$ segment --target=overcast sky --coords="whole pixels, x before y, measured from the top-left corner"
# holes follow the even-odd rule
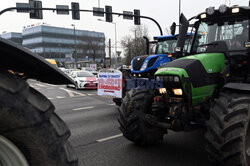
[[[83,9],[90,9],[90,10],[94,7],[98,7],[98,2],[100,2],[100,7],[104,7],[105,5],[109,5],[113,7],[113,12],[132,11],[135,9],[139,9],[142,15],[151,17],[158,21],[162,28],[165,34],[165,28],[170,26],[174,21],[178,23],[179,0],[71,0],[42,0],[43,4],[43,7],[55,7],[56,4],[63,5],[70,5],[72,1],[80,3],[80,8]],[[99,21],[96,19],[104,19],[104,17],[96,17],[89,13],[81,13],[81,20],[72,20],[70,15],[57,15],[51,11],[43,11],[43,20],[39,20],[29,19],[29,14],[25,13],[8,12],[0,16],[0,34],[4,31],[11,32],[21,32],[24,26],[40,23],[46,23],[52,26],[72,28],[71,24],[75,24],[77,29],[81,29],[86,30],[103,32],[105,33],[106,39],[111,38],[113,44],[114,43],[115,29],[115,24]],[[215,6],[217,9],[221,4],[234,5],[236,4],[241,5],[248,5],[250,0],[182,0],[182,12],[189,18],[202,12],[209,6]],[[127,34],[131,33],[130,30],[133,25],[133,21],[129,20],[123,20],[122,17],[113,16],[113,21],[117,26],[117,37],[119,42],[121,38]],[[150,33],[148,34],[152,37],[156,35],[159,35],[159,31],[157,27],[153,22],[148,20],[142,19],[141,23],[146,25],[148,28]],[[8,7],[15,7],[16,2],[28,3],[28,0],[0,0],[0,10],[4,9]]]

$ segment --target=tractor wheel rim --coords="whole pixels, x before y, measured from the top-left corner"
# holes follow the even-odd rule
[[[247,133],[246,132],[245,145],[245,149],[246,159],[247,165],[250,165],[250,123],[248,123],[248,127],[246,131]]]
[[[0,166],[29,166],[29,165],[25,157],[21,151],[9,140],[1,135],[0,136]]]

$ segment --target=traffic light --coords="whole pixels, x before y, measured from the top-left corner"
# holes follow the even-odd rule
[[[140,19],[140,10],[136,9],[134,9],[134,24],[136,25],[140,25],[141,24]]]
[[[106,13],[105,17],[106,15],[105,19],[106,17],[106,22],[113,22],[112,11],[112,6],[105,6],[105,11]]]
[[[80,13],[79,8],[80,10],[79,3],[73,2],[71,3],[72,13],[72,19],[75,20],[80,20]]]
[[[31,19],[43,19],[43,16],[42,9],[38,10],[39,9],[33,9],[35,10],[31,9],[30,16]],[[40,1],[29,0],[30,8],[42,8],[42,2]]]

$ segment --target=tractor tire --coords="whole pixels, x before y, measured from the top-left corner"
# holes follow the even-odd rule
[[[75,82],[75,89],[78,90],[79,88],[78,89],[78,84],[79,83]]]
[[[122,100],[122,98],[113,98],[113,102],[118,106],[121,106]]]
[[[123,100],[121,107],[119,109],[120,117],[119,115],[118,121],[120,124],[120,129],[125,137],[136,144],[142,146],[146,146],[151,145],[157,142],[162,139],[163,139],[164,132],[159,128],[154,126],[149,125],[143,118],[145,115],[151,112],[151,108],[153,101],[154,96],[152,90],[141,90],[133,89],[128,92]]]
[[[250,95],[246,93],[234,91],[223,91],[219,96],[219,98],[215,99],[214,105],[210,108],[210,118],[207,124],[208,128],[205,137],[208,143],[206,149],[209,154],[210,158],[215,165],[226,166],[250,166],[250,126],[249,122],[250,112]]]
[[[19,149],[30,166],[76,166],[78,162],[77,156],[74,151],[69,142],[67,141],[70,135],[70,132],[68,127],[54,111],[55,107],[47,98],[37,91],[29,86],[26,81],[22,80],[7,72],[0,71],[0,136],[1,140],[5,140]],[[0,148],[0,165],[4,163],[1,151]]]

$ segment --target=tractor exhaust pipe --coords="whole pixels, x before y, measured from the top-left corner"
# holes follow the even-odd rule
[[[189,22],[184,15],[185,14],[181,14],[180,19],[180,29],[179,36],[177,42],[176,51],[175,49],[176,55],[177,59],[178,58],[183,56],[183,48],[185,43],[186,35],[188,30],[189,24]]]
[[[145,36],[142,37],[146,40],[146,54],[149,55],[149,51],[150,47],[149,49],[149,43],[150,43],[148,38]]]

